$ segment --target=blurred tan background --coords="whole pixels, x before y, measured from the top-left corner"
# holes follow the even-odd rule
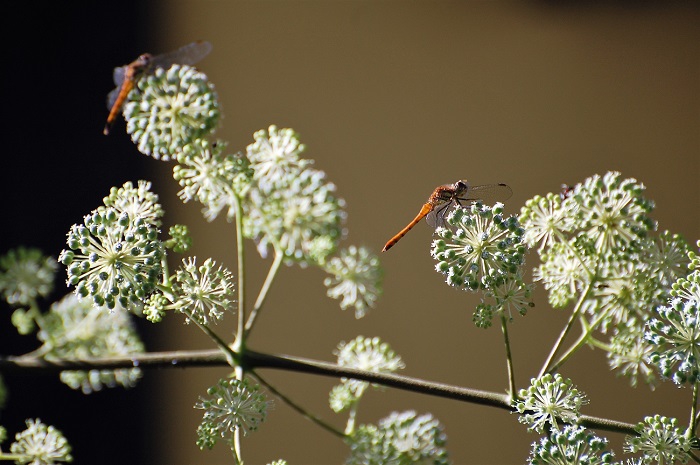
[[[661,228],[681,233],[694,242],[700,235],[700,9],[697,3],[633,2],[592,3],[531,1],[516,2],[286,1],[160,1],[158,53],[201,38],[213,42],[213,53],[198,65],[216,86],[225,115],[217,136],[230,142],[231,150],[245,149],[255,131],[271,124],[297,129],[318,169],[325,170],[348,205],[348,244],[367,245],[378,253],[385,242],[411,219],[436,185],[465,178],[474,183],[505,182],[515,190],[506,211],[516,214],[526,199],[558,189],[561,183],[576,183],[595,173],[618,170],[645,183],[658,206],[654,214]],[[432,269],[429,228],[421,224],[389,252],[381,255],[385,272],[384,295],[376,309],[360,321],[325,296],[321,271],[283,268],[249,344],[257,350],[331,360],[337,343],[360,335],[381,337],[405,358],[407,375],[499,392],[506,388],[504,353],[500,329],[478,330],[470,321],[478,296],[449,289]],[[396,409],[432,413],[444,423],[454,464],[523,464],[536,435],[527,433],[514,416],[499,410],[392,390],[369,393],[361,405],[359,422],[374,422]],[[656,412],[686,420],[691,391],[664,385],[652,393],[645,386],[634,390],[607,370],[603,353],[586,349],[562,369],[591,398],[583,412],[630,422]],[[154,402],[144,414],[158,416],[162,464],[232,463],[226,447],[220,444],[214,452],[198,452],[194,432],[202,413],[190,407],[226,370],[202,369],[158,373],[168,397]],[[285,457],[290,465],[343,463],[348,451],[344,444],[276,401],[265,425],[243,441],[245,464],[256,465]],[[566,312],[550,310],[541,288],[536,295],[536,306],[526,318],[516,317],[510,329],[518,386],[525,386],[537,371],[566,318]],[[163,178],[156,185],[173,222],[187,222],[192,228],[198,257],[211,256],[235,269],[233,227],[222,220],[206,225],[194,203],[180,208],[169,165],[155,164]],[[266,370],[261,373],[287,395],[342,429],[345,420],[328,409],[327,395],[335,380]],[[195,330],[173,317],[165,326],[176,333],[152,349],[211,347]],[[255,296],[270,263],[251,253],[249,295]],[[608,434],[619,457],[622,435]],[[532,254],[528,269],[537,262]]]

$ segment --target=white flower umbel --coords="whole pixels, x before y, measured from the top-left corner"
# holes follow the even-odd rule
[[[524,260],[525,247],[521,243],[524,232],[515,216],[503,218],[503,204],[497,203],[493,208],[476,203],[467,208],[457,208],[448,215],[446,228],[438,228],[437,234],[440,238],[433,241],[431,254],[438,262],[435,269],[446,276],[446,282],[453,286],[473,291],[492,288],[500,285],[508,278],[516,275]]]
[[[413,411],[407,411],[402,413],[395,412],[380,421],[378,425],[362,425],[353,434],[346,438],[346,442],[350,445],[351,453],[345,463],[349,465],[411,465],[416,464],[447,465],[451,463],[448,453],[445,447],[447,438],[442,424],[430,414],[418,415]]]
[[[257,189],[251,189],[249,197],[244,204],[244,209],[247,214],[244,219],[244,231],[247,237],[254,238],[258,244],[258,250],[262,256],[266,256],[268,249],[271,245],[281,252],[289,262],[320,263],[335,249],[344,232],[343,225],[346,215],[343,209],[345,202],[335,196],[335,185],[326,181],[325,172],[309,168],[288,177],[283,187],[279,186],[268,193]]]
[[[0,258],[0,291],[7,302],[12,305],[30,305],[39,297],[47,297],[53,289],[53,284],[58,264],[54,258],[44,256],[40,250],[20,247],[9,251]]]
[[[119,216],[123,213],[128,214],[130,218],[135,218],[139,217],[156,227],[160,227],[162,223],[161,219],[164,214],[162,207],[158,202],[158,196],[154,193],[150,191],[151,187],[151,183],[146,181],[140,180],[135,187],[132,182],[126,182],[122,187],[118,188],[114,187],[110,190],[110,194],[103,199],[103,203],[105,207],[113,207]]]
[[[39,419],[33,420],[26,420],[27,429],[22,432],[16,434],[15,440],[10,447],[10,451],[22,457],[15,461],[20,464],[39,465],[52,465],[61,462],[68,462],[72,461],[71,448],[68,442],[61,432],[52,426],[48,426],[42,423]]]
[[[378,337],[370,338],[359,336],[347,343],[341,342],[335,352],[338,365],[378,373],[392,373],[406,366],[400,356],[393,351],[387,343],[381,341]],[[359,400],[369,385],[366,381],[342,378],[342,384],[338,386],[331,392],[330,403],[334,411],[338,412],[346,409]]]
[[[539,378],[532,378],[530,388],[520,390],[519,397],[515,402],[515,408],[521,415],[518,421],[528,425],[528,429],[540,432],[544,431],[546,427],[559,429],[559,423],[574,423],[578,421],[580,407],[587,402],[585,396],[576,389],[570,379],[565,379],[558,373],[553,376],[549,373]]]
[[[648,231],[655,229],[656,225],[647,215],[653,208],[653,203],[641,196],[645,187],[632,178],[622,179],[619,172],[608,172],[602,177],[596,175],[587,179],[581,184],[576,186],[573,197],[579,208],[577,212],[581,222],[581,227],[592,242],[597,250],[603,253],[610,251],[614,252],[634,249],[646,235]]]
[[[204,205],[204,215],[210,221],[216,218],[222,210],[228,209],[227,218],[231,221],[235,212],[235,196],[241,196],[245,194],[252,180],[253,173],[248,159],[243,154],[229,154],[225,152],[226,143],[222,141],[211,143],[201,138],[186,146],[177,155],[178,164],[174,168],[173,175],[182,187],[178,195],[185,202],[196,200]]]
[[[117,303],[130,310],[137,309],[154,290],[161,272],[161,260],[164,253],[162,244],[158,239],[158,230],[147,221],[140,217],[131,218],[127,212],[119,213],[113,206],[96,210],[84,218],[84,225],[72,225],[67,238],[68,249],[62,251],[58,260],[67,266],[68,276],[67,284],[76,286],[76,292],[82,297],[91,297],[97,306],[105,305],[113,309]]]
[[[232,311],[231,306],[234,288],[230,271],[209,258],[201,265],[197,266],[195,257],[184,259],[182,266],[175,275],[173,290],[176,295],[176,307],[189,316],[187,321],[192,319],[203,325],[220,320],[226,310]]]
[[[646,341],[643,335],[645,329],[638,324],[629,324],[617,327],[615,333],[610,341],[610,348],[607,356],[610,367],[615,370],[619,370],[619,375],[628,377],[632,386],[636,386],[640,378],[649,385],[650,389],[654,389],[657,379],[651,359],[655,346]]]
[[[328,260],[323,264],[323,268],[333,277],[324,278],[324,284],[328,288],[327,295],[332,298],[337,299],[343,298],[339,306],[343,310],[354,306],[356,318],[362,318],[370,308],[374,307],[376,301],[381,294],[382,288],[382,273],[378,257],[370,252],[367,248],[351,246],[341,251],[339,255]]]
[[[314,162],[308,159],[303,159],[299,156],[305,149],[305,145],[300,142],[299,136],[294,130],[287,128],[280,129],[273,125],[266,130],[259,130],[254,135],[254,143],[248,145],[246,153],[254,172],[254,177],[260,191],[267,193],[275,189],[284,188],[288,183],[290,176],[294,176]]]
[[[575,204],[567,198],[563,200],[559,194],[548,193],[545,197],[537,196],[527,201],[524,207],[522,207],[519,219],[525,231],[523,240],[529,247],[533,248],[539,243],[539,252],[562,240],[565,234],[571,231],[574,226],[574,220]]]
[[[651,362],[657,366],[665,378],[671,378],[675,383],[680,384],[688,383],[693,384],[700,381],[700,303],[695,300],[684,300],[676,297],[667,306],[657,309],[657,316],[648,321],[647,326],[648,330],[645,334],[645,340],[654,346],[654,351],[650,357]]]
[[[528,463],[532,465],[555,465],[572,464],[599,465],[612,463],[613,453],[605,450],[608,443],[607,439],[598,437],[583,427],[574,425],[567,425],[561,430],[556,429],[552,430],[548,437],[543,437],[539,443],[533,443]]]
[[[239,429],[245,434],[256,430],[265,419],[269,402],[259,390],[259,386],[250,386],[247,380],[241,380],[228,379],[220,379],[218,383],[207,390],[208,398],[201,397],[195,408],[204,410],[203,420],[198,429],[197,433],[199,438],[197,442],[200,448],[212,448],[218,438],[223,438],[231,442],[235,431]]]
[[[40,331],[36,337],[44,343],[40,350],[48,360],[72,359],[84,359],[94,357],[104,357],[127,356],[143,353],[144,347],[137,334],[130,315],[122,308],[118,306],[112,310],[94,307],[89,300],[81,300],[71,293],[52,305],[49,312],[39,320]],[[142,374],[139,368],[128,369],[76,371],[62,371],[60,377],[62,381],[73,389],[81,389],[86,394],[115,386],[134,387]]]
[[[678,427],[678,421],[674,418],[669,418],[659,415],[647,417],[634,428],[639,435],[626,437],[625,450],[634,453],[639,452],[643,453],[644,463],[670,464],[675,463],[687,463],[690,457],[689,452],[692,446],[691,439],[686,435],[684,430]]]
[[[196,140],[204,138],[214,130],[218,122],[220,114],[216,93],[204,74],[189,66],[175,64],[167,70],[159,68],[152,74],[139,79],[136,90],[129,93],[129,99],[124,108],[124,114],[127,124],[127,131],[140,152],[158,159],[168,160],[176,156],[182,148]]]

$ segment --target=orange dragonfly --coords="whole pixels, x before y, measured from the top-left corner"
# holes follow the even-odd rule
[[[473,186],[469,186],[466,181],[461,180],[452,184],[448,184],[437,187],[430,196],[416,217],[403,229],[388,241],[382,250],[384,252],[391,248],[417,224],[425,217],[428,223],[435,228],[444,226],[447,213],[457,206],[477,202],[489,203],[493,201],[504,201],[511,197],[512,189],[505,184],[492,184]]]
[[[116,86],[107,96],[107,106],[110,111],[103,132],[105,136],[109,134],[110,128],[121,109],[129,93],[135,86],[139,78],[148,73],[152,73],[158,68],[168,68],[174,64],[192,65],[204,58],[212,50],[212,45],[205,41],[196,41],[171,52],[155,56],[148,53],[142,54],[130,64],[115,68],[113,74],[113,79]]]

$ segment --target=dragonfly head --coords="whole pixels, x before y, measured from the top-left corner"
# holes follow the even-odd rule
[[[153,58],[153,55],[149,53],[144,53],[137,58],[132,65],[137,69],[141,70],[146,68],[151,65],[150,64]]]
[[[458,180],[460,181],[455,182],[453,187],[457,196],[459,197],[461,195],[467,192],[468,188],[468,184],[467,182],[463,180]]]

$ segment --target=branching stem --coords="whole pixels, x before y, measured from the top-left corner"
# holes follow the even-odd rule
[[[332,363],[285,355],[276,355],[246,350],[245,354],[239,355],[239,364],[246,370],[266,368],[313,374],[338,378],[344,377],[362,380],[377,384],[423,394],[493,407],[509,411],[513,411],[508,395],[435,382],[394,374],[372,372],[340,366]],[[0,357],[0,372],[19,371],[26,373],[34,371],[49,373],[70,370],[113,369],[138,367],[145,368],[157,368],[195,366],[229,366],[228,357],[218,349],[201,351],[183,351],[145,354],[123,357],[94,358],[81,360],[76,359],[46,360],[41,358],[22,356]],[[614,420],[584,415],[580,417],[580,424],[589,428],[635,435],[634,425]]]
[[[282,393],[269,383],[256,372],[251,370],[250,374],[256,379],[278,398],[303,416],[322,428],[339,437],[344,438],[345,436],[342,432],[325,422],[315,415],[306,410],[287,396]]]
[[[275,254],[274,259],[264,283],[261,289],[253,309],[245,325],[244,330],[246,337],[251,330],[259,313],[263,306],[269,290],[279,270],[283,260],[284,255],[275,248]]]

